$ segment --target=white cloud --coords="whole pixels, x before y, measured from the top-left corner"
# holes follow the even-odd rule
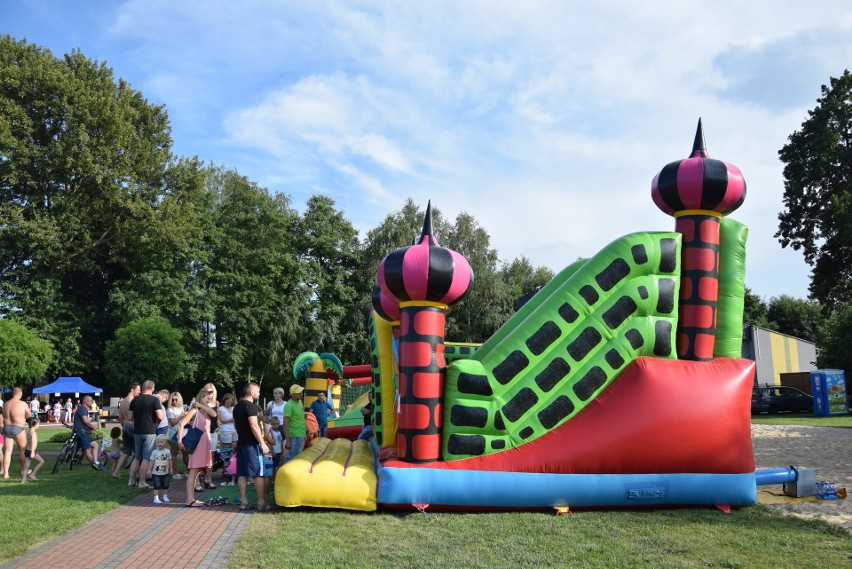
[[[773,236],[784,190],[777,151],[805,118],[829,75],[838,75],[852,54],[852,7],[844,0],[811,3],[808,8],[766,0],[744,3],[725,0],[713,4],[632,2],[583,6],[556,0],[393,2],[327,0],[310,3],[134,0],[111,6],[103,18],[111,21],[88,31],[91,45],[80,45],[88,56],[106,60],[152,100],[168,103],[177,151],[231,166],[272,189],[288,192],[299,205],[314,191],[331,194],[359,228],[370,228],[410,196],[423,204],[430,198],[447,216],[468,210],[489,233],[502,259],[522,254],[557,269],[631,230],[671,230],[674,221],[657,211],[649,197],[651,179],[667,162],[687,157],[697,117],[703,117],[711,155],[737,164],[746,176],[750,195],[735,216],[751,227],[748,282],[759,294],[805,294],[808,271],[798,254],[782,250]],[[74,29],[74,14],[69,12],[64,28]]]

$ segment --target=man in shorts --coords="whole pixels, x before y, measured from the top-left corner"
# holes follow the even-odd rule
[[[137,381],[130,384],[128,393],[126,397],[120,401],[118,411],[118,420],[122,427],[122,447],[121,454],[115,464],[112,473],[113,478],[120,478],[121,469],[129,456],[133,454],[135,444],[133,424],[134,424],[132,411],[130,409],[130,405],[134,398],[141,393],[141,386]]]
[[[27,421],[31,416],[30,406],[22,400],[22,391],[20,387],[14,387],[12,393],[12,397],[3,408],[3,431],[4,441],[3,464],[3,478],[8,480],[12,452],[14,445],[18,446],[20,463],[23,469],[25,463],[26,433]]]
[[[131,465],[128,486],[136,485],[140,488],[151,488],[146,482],[146,473],[148,472],[150,459],[155,447],[157,425],[161,422],[165,415],[162,404],[159,397],[153,395],[155,385],[153,381],[147,380],[142,385],[142,393],[133,399],[129,406],[133,414],[134,436],[134,459]]]
[[[101,465],[97,462],[98,450],[98,443],[93,439],[92,434],[96,428],[91,421],[89,415],[89,409],[93,402],[93,398],[86,394],[74,414],[73,421],[73,428],[77,433],[79,444],[84,450],[84,454],[87,460],[91,463],[93,468],[100,471],[107,470],[105,466]]]
[[[269,453],[269,448],[265,441],[259,420],[261,412],[257,404],[260,393],[259,387],[256,383],[250,382],[245,386],[242,397],[234,408],[233,412],[234,424],[237,434],[237,444],[236,449],[238,485],[241,503],[240,510],[244,511],[254,509],[254,505],[247,503],[247,486],[248,478],[253,478],[257,500],[257,509],[262,511],[270,508],[265,502],[266,481],[264,477],[263,455]]]

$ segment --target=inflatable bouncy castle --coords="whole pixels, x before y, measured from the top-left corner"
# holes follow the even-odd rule
[[[372,442],[324,439],[279,470],[275,493],[279,506],[310,505],[370,510],[380,505],[399,508],[466,509],[653,507],[672,505],[740,506],[753,504],[757,496],[750,428],[750,401],[755,362],[741,358],[746,227],[726,217],[743,203],[747,188],[737,166],[708,157],[700,119],[690,157],[666,165],[652,181],[651,197],[659,209],[675,218],[674,232],[635,233],[618,238],[593,257],[568,265],[481,346],[444,344],[444,324],[447,312],[475,283],[469,264],[460,254],[440,246],[428,210],[418,243],[392,252],[379,264],[370,320],[373,389]]]

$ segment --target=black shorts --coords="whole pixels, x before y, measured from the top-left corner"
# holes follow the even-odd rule
[[[124,424],[122,427],[122,454],[126,455],[130,455],[134,454],[135,439],[134,438],[134,429],[132,424]]]

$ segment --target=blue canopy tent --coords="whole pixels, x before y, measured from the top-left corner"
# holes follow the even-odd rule
[[[33,389],[33,393],[37,394],[44,393],[93,393],[98,395],[102,393],[102,389],[89,384],[79,377],[59,377],[57,380],[47,385]]]

